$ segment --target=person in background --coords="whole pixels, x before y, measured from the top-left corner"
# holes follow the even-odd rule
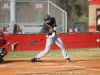
[[[1,32],[3,32],[3,34],[10,34],[9,30],[8,32],[5,26],[2,26],[1,28]]]
[[[69,33],[73,33],[73,29],[71,28],[69,28]]]
[[[68,28],[67,32],[70,34],[72,34],[74,32],[72,28]]]
[[[100,13],[97,17],[97,30],[100,31]]]
[[[78,33],[79,32],[79,28],[75,28],[74,31],[74,33]]]
[[[21,29],[20,26],[16,24],[14,25],[13,34],[24,34],[23,29],[22,31],[22,27]]]

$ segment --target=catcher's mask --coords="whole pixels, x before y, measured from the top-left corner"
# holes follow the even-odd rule
[[[44,21],[47,23],[50,23],[51,19],[51,17],[50,16],[46,14],[44,17]]]

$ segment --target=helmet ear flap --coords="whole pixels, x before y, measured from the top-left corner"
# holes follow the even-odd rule
[[[52,20],[51,19],[50,15],[46,14],[44,17],[44,21],[47,23],[48,23]]]

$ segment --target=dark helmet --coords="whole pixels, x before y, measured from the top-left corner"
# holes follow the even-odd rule
[[[51,18],[47,13],[44,17],[44,21],[47,23],[49,23],[51,20]]]

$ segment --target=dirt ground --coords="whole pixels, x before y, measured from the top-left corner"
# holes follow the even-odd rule
[[[94,57],[71,57],[71,61],[73,62],[66,62],[63,57],[44,57],[40,59],[39,62],[33,62],[35,63],[30,62],[30,59],[32,58],[5,58],[5,62],[4,63],[0,63],[0,75],[99,75],[100,73],[100,58]]]

